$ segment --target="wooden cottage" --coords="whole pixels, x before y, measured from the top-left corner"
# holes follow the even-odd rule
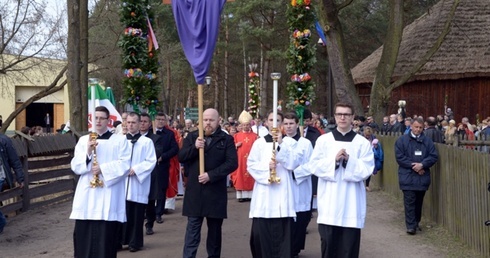
[[[476,123],[477,113],[481,119],[490,116],[490,0],[461,0],[451,25],[451,29],[440,48],[424,66],[405,84],[395,89],[392,93],[388,113],[396,113],[398,108],[397,104],[398,100],[405,100],[407,115],[411,116],[415,114],[426,117],[444,113],[445,106],[449,107],[454,111],[455,119],[459,122],[463,116],[469,117],[471,123]],[[393,76],[393,81],[408,72],[432,46],[440,35],[454,1],[442,0],[427,11],[424,15],[405,27],[395,70]],[[364,107],[368,107],[371,87],[375,73],[382,51],[382,46],[352,69],[352,74]]]

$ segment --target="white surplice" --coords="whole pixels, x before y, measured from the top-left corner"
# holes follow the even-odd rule
[[[255,141],[253,145],[247,160],[247,169],[250,174],[255,180],[253,194],[250,206],[249,218],[275,218],[296,217],[294,198],[294,193],[292,188],[293,180],[291,171],[284,167],[291,164],[289,163],[297,157],[293,147],[297,142],[291,138],[285,138],[280,146],[280,151],[276,151],[276,174],[281,179],[280,183],[269,183],[270,171],[269,166],[272,156],[273,146],[273,142],[266,142],[265,138],[261,137]]]
[[[126,222],[125,199],[125,178],[128,174],[130,163],[131,150],[125,136],[114,134],[108,140],[100,139],[97,140],[98,144],[96,148],[97,158],[101,171],[100,178],[104,183],[103,187],[91,188],[90,181],[94,178],[91,170],[93,161],[93,157],[87,164],[87,147],[89,135],[82,136],[79,140],[75,148],[74,157],[71,162],[71,168],[74,173],[80,175],[76,189],[70,219],[85,220],[98,220]]]
[[[318,138],[309,163],[295,170],[295,175],[297,179],[312,174],[316,175],[319,179],[317,196],[318,206],[318,215],[317,224],[323,224],[344,227],[357,228],[363,228],[366,215],[366,192],[363,181],[371,175],[374,168],[374,156],[370,142],[361,135],[355,135],[352,141],[336,141],[332,133],[327,133]],[[349,158],[345,168],[340,164],[336,170],[336,156],[340,149],[346,149]]]
[[[290,137],[284,137],[281,146],[280,154],[277,157],[278,161],[282,163],[285,168],[290,171],[293,171],[300,166],[306,164],[308,162],[313,150],[312,143],[307,139],[301,136],[297,141]],[[310,175],[292,181],[292,186],[296,212],[300,212],[309,211],[311,208],[312,186],[312,180]]]
[[[127,196],[126,200],[144,204],[148,204],[148,199],[151,181],[151,173],[156,164],[157,160],[153,141],[149,138],[142,135],[132,147],[129,139],[128,142],[132,149],[131,168],[135,171],[135,175],[126,177]]]

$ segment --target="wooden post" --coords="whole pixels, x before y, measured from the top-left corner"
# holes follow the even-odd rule
[[[198,124],[199,138],[204,140],[203,123],[203,111],[204,113],[203,106],[203,84],[198,84]],[[204,161],[204,148],[200,148],[202,149],[199,149],[199,171],[200,175],[204,174],[205,170]]]
[[[26,211],[29,210],[30,206],[30,199],[29,184],[28,163],[29,148],[28,139],[22,137],[23,141],[24,147],[26,150],[26,155],[21,158],[24,174],[24,187],[22,190],[22,203],[23,201],[22,207],[22,211]]]

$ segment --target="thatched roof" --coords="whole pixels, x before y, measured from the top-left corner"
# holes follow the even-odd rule
[[[439,79],[437,80],[477,77],[490,77],[490,0],[461,0],[451,25],[451,30],[439,49],[425,65],[412,77],[409,81]],[[408,72],[430,48],[440,35],[454,1],[450,0],[441,0],[425,14],[404,28],[398,59],[393,76],[393,80]],[[352,69],[352,74],[356,84],[373,82],[376,68],[382,53],[382,46]]]

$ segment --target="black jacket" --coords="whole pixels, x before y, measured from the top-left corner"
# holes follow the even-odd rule
[[[3,134],[0,134],[0,157],[1,157],[6,177],[5,181],[7,182],[9,188],[13,188],[15,186],[14,181],[13,175],[11,169],[13,169],[15,173],[16,177],[16,181],[20,184],[20,183],[24,182],[24,173],[22,164],[18,156],[11,140],[9,137]],[[2,186],[0,186],[0,191],[2,190]]]
[[[431,182],[430,169],[438,160],[438,153],[431,139],[428,138],[422,133],[418,139],[414,138],[411,134],[406,134],[399,137],[395,143],[395,150],[396,160],[399,166],[398,172],[399,184],[401,190],[405,190],[426,191],[430,185]],[[412,169],[412,163],[422,163],[425,173],[421,176]]]
[[[306,133],[306,134],[305,138],[309,140],[311,142],[313,149],[315,146],[315,144],[318,137],[321,136],[321,132],[316,128],[311,126],[307,126]]]
[[[151,174],[151,182],[149,196],[149,200],[163,199],[165,196],[165,192],[162,185],[164,180],[163,170],[161,172],[161,167],[157,164],[153,170]],[[162,142],[163,138],[158,135],[152,133],[150,130],[146,135],[146,137],[150,138],[154,144],[155,152],[157,159],[162,155],[163,150],[163,146]]]
[[[444,136],[442,132],[435,127],[434,126],[430,126],[432,127],[428,127],[424,132],[424,135],[429,138],[435,143],[444,143]]]
[[[169,182],[169,176],[170,160],[178,154],[179,148],[174,136],[174,132],[164,127],[160,132],[158,130],[156,136],[160,138],[155,144],[159,146],[155,148],[157,154],[157,163],[153,172],[152,173],[152,181],[150,189],[150,199],[164,199]],[[149,134],[154,136],[152,131],[150,129]],[[161,157],[160,163],[158,161]]]
[[[179,152],[178,157],[180,162],[184,164],[185,175],[188,179],[184,196],[183,211],[183,216],[193,216],[217,218],[227,218],[227,187],[226,185],[227,175],[237,169],[238,165],[237,153],[233,137],[223,132],[219,126],[215,133],[210,136],[212,140],[205,148],[205,165],[205,172],[208,173],[210,181],[205,184],[198,183],[199,169],[199,151],[195,146],[196,139],[198,138],[198,131],[191,132],[184,140],[182,148]]]

